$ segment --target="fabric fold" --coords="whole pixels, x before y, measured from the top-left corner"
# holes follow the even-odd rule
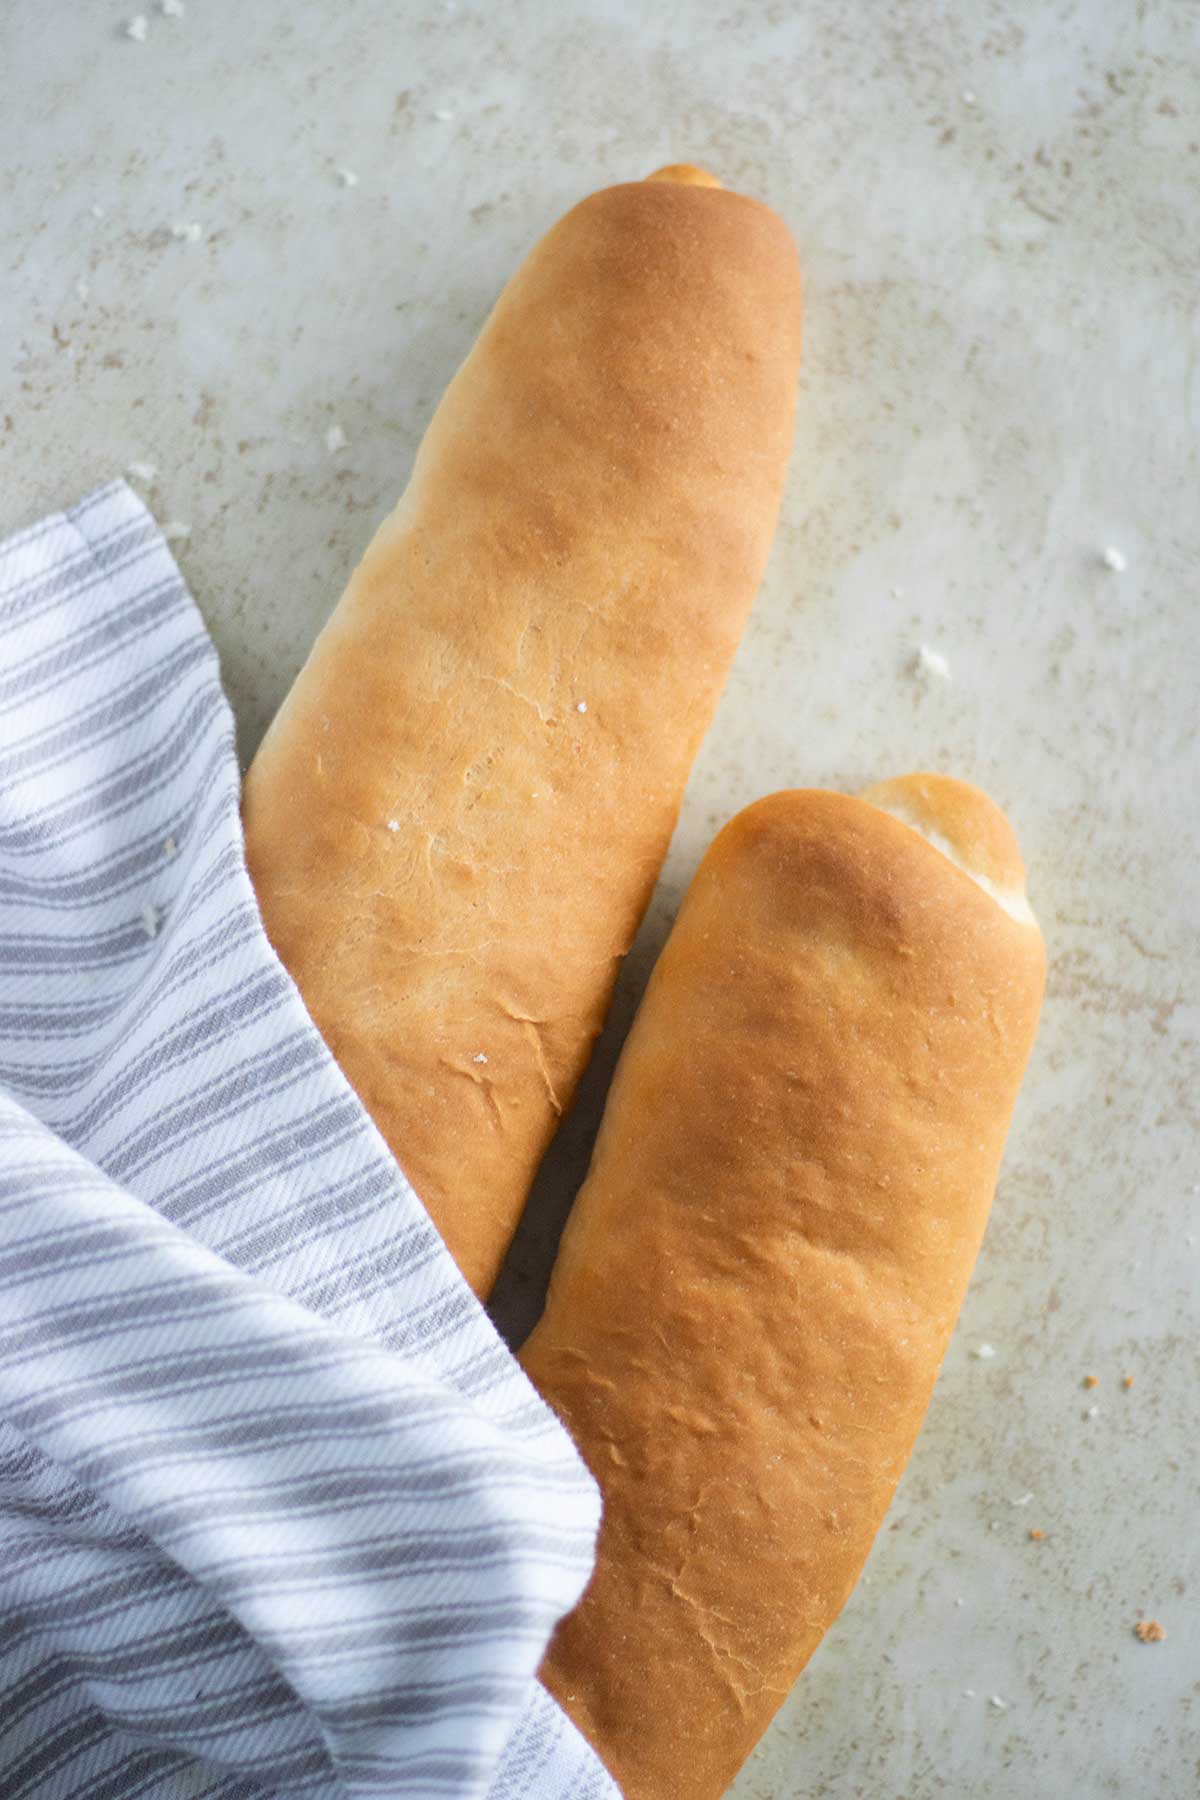
[[[232,722],[209,638],[157,528],[131,490],[117,482],[0,546],[0,1441],[0,1766],[6,1798],[216,1794],[534,1796],[606,1800],[617,1791],[588,1747],[533,1679],[551,1629],[588,1580],[599,1513],[598,1493],[568,1439],[500,1341],[311,1022],[264,936],[242,859]]]

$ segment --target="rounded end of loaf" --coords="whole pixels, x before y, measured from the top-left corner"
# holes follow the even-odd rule
[[[859,798],[912,828],[983,888],[1015,921],[1037,929],[1037,921],[1027,898],[1025,868],[1014,831],[1005,814],[982,790],[965,781],[932,772],[917,772],[877,783],[864,790]]]
[[[709,848],[699,870],[723,892],[722,905],[750,914],[764,928],[783,931],[821,911],[824,930],[835,937],[844,930],[877,933],[879,943],[892,943],[897,930],[933,964],[951,954],[955,939],[986,946],[999,971],[1022,970],[1031,1004],[1030,1045],[1045,974],[1045,944],[1025,891],[1025,870],[1013,831],[1001,810],[979,789],[952,778],[922,773],[875,784],[859,797],[823,790],[780,790],[755,802],[730,819]]]
[[[621,286],[631,293],[660,293],[676,319],[687,321],[693,354],[713,301],[726,313],[725,328],[747,341],[748,367],[764,374],[770,363],[775,390],[786,400],[790,420],[801,353],[802,284],[799,251],[784,219],[751,194],[741,194],[690,162],[675,162],[641,179],[598,189],[565,214],[543,241],[543,246],[594,237],[587,266],[592,276],[612,258],[621,262]],[[760,440],[746,452],[759,455]]]
[[[615,184],[586,196],[551,229],[510,286],[521,293],[553,274],[557,301],[587,294],[587,319],[605,317],[605,359],[627,351],[627,383],[650,383],[655,448],[678,462],[679,395],[696,407],[706,394],[717,393],[710,414],[722,417],[719,457],[724,467],[745,468],[748,485],[766,500],[764,515],[774,530],[792,432],[802,341],[803,285],[798,249],[787,223],[765,203],[724,186],[705,171],[677,164],[643,179]],[[705,519],[706,542],[719,517],[711,507]],[[742,512],[743,521],[756,525],[754,512]],[[666,403],[673,382],[678,399]],[[673,434],[667,446],[662,426]]]
[[[671,182],[682,185],[715,188],[719,189],[723,187],[721,181],[709,172],[695,165],[680,163],[665,166],[655,171],[644,179],[650,181]]]

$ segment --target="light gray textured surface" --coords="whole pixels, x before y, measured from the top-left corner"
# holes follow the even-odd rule
[[[843,5],[614,4],[399,5],[379,0],[192,0],[178,21],[150,9],[144,43],[122,34],[135,5],[6,0],[0,9],[2,285],[0,300],[1,530],[15,528],[138,459],[157,463],[157,515],[191,524],[179,559],[214,631],[249,753],[370,532],[401,487],[424,421],[500,285],[533,237],[586,189],[686,157],[773,203],[794,226],[807,272],[807,356],[789,498],[770,574],[692,788],[661,892],[620,991],[618,1031],[695,858],[716,825],[745,801],[779,784],[856,785],[911,766],[940,766],[988,786],[1017,822],[1052,955],[1046,1014],[979,1271],[922,1440],[862,1584],[735,1790],[740,1799],[1189,1795],[1200,1789],[1198,1096],[1200,791],[1197,479],[1200,12],[1193,4]],[[556,1194],[579,1166],[605,1055],[513,1263],[510,1292],[533,1291]],[[949,686],[910,673],[922,642],[950,659]],[[1167,1642],[1143,1647],[1132,1633],[1141,1612],[1165,1623]],[[1124,575],[1099,560],[1110,542],[1129,558]]]

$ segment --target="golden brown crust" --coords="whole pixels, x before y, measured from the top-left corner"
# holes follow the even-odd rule
[[[799,349],[800,295],[795,250],[784,225],[763,206],[727,191],[662,181],[608,188],[581,203],[537,246],[506,290],[431,422],[404,499],[381,528],[262,745],[244,787],[247,855],[269,935],[323,1033],[478,1292],[490,1289],[545,1144],[572,1095],[666,851],[690,766],[714,707],[768,554],[788,457]]]
[[[848,1596],[914,1442],[984,1228],[1011,1111],[1035,1031],[1043,978],[1042,939],[910,828],[858,799],[795,791],[758,802],[724,828],[702,863],[651,981],[617,1071],[590,1172],[567,1226],[544,1315],[521,1354],[528,1373],[565,1420],[605,1493],[596,1572],[581,1604],[556,1632],[541,1677],[607,1762],[628,1800],[717,1800]],[[985,846],[1003,836],[990,801],[957,783],[942,792],[942,825],[959,811]]]

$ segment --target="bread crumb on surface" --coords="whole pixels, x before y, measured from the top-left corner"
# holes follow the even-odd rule
[[[1131,1374],[1123,1377],[1122,1385],[1125,1390],[1131,1389],[1134,1385],[1135,1377]]]
[[[175,854],[176,850],[176,843],[173,836],[168,836],[163,846],[164,854],[168,859],[172,858]]]
[[[475,1064],[488,1064],[488,1057],[484,1052],[479,1052],[474,1054],[472,1059]]]
[[[1086,1409],[1084,1415],[1084,1419],[1092,1420],[1099,1416],[1099,1409],[1098,1405],[1093,1405]]]
[[[1109,545],[1103,551],[1102,558],[1104,565],[1111,571],[1120,573],[1125,572],[1128,566],[1127,557],[1117,546]]]
[[[977,96],[973,90],[969,89],[964,89],[961,96],[964,104],[971,106],[975,104],[977,100]]]
[[[139,14],[130,18],[125,25],[125,36],[137,42],[145,42],[148,31],[148,20],[144,14]]]
[[[330,454],[336,454],[345,449],[349,443],[346,434],[341,426],[336,423],[329,426],[325,434],[325,445]]]
[[[1098,1377],[1090,1374],[1083,1378],[1083,1386],[1087,1389],[1095,1389],[1098,1385]]]
[[[963,1689],[964,1697],[973,1698],[976,1694],[976,1690],[969,1688]]]
[[[995,1358],[997,1353],[994,1347],[989,1343],[985,1342],[974,1348],[971,1353],[977,1360],[989,1360]]]
[[[579,714],[586,714],[588,710],[588,703],[584,700],[577,702],[576,709]]]
[[[356,187],[359,182],[359,176],[354,170],[344,167],[337,169],[337,177],[342,186],[348,189]]]
[[[1024,1507],[1030,1504],[1034,1498],[1034,1494],[1030,1491],[1019,1497],[1012,1500],[1010,1504],[1016,1507]]]
[[[993,1694],[990,1698],[990,1705],[997,1710],[1003,1711],[1008,1709],[1008,1703],[1002,1699],[999,1695]]]
[[[1167,1635],[1163,1626],[1157,1620],[1141,1620],[1134,1626],[1135,1634],[1142,1643],[1155,1643],[1164,1641]]]
[[[1046,1535],[1044,1530],[1040,1528],[1030,1528],[1028,1535],[1031,1541],[1040,1542],[1045,1541]]]
[[[157,934],[160,921],[160,914],[158,908],[152,904],[148,903],[142,909],[141,922],[147,937],[154,938]]]
[[[156,479],[158,471],[157,466],[148,461],[130,461],[127,467],[127,473],[135,479],[151,485]]]
[[[395,819],[389,819],[387,822],[387,828],[389,832],[395,833],[399,831],[399,821]]]
[[[455,115],[453,109],[435,109],[432,116],[437,122],[447,123],[452,121]]]
[[[165,17],[182,18],[186,10],[184,0],[160,0],[160,10]]]
[[[952,678],[950,665],[945,656],[928,645],[921,645],[914,660],[914,672],[926,678],[950,682]]]
[[[177,241],[185,242],[193,244],[200,242],[203,236],[203,228],[201,224],[195,221],[185,222],[173,222],[169,228],[171,237]]]
[[[190,524],[174,519],[163,526],[163,536],[169,542],[184,541],[190,538],[192,533]]]

